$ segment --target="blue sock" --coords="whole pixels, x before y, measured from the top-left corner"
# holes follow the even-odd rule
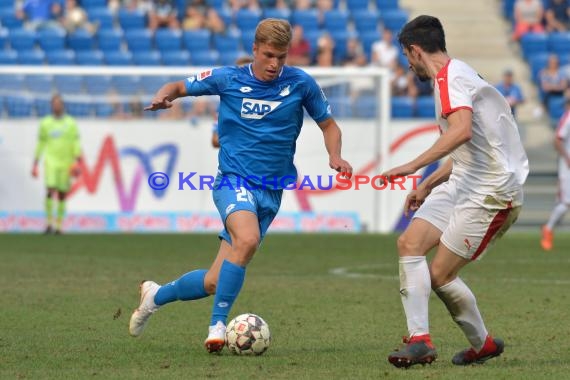
[[[177,300],[181,300],[183,301],[200,299],[209,296],[204,287],[204,278],[208,270],[200,269],[184,274],[178,279],[162,286],[159,289],[155,296],[154,301],[156,305],[163,305]]]
[[[226,323],[229,312],[242,287],[245,276],[245,268],[224,260],[220,270],[216,293],[212,312],[211,325],[215,325],[219,321]]]

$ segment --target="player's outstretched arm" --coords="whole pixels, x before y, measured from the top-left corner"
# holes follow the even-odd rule
[[[172,107],[172,102],[176,99],[187,95],[186,90],[185,81],[178,81],[176,82],[170,82],[161,87],[155,95],[151,102],[148,106],[143,109],[146,111],[154,111],[162,109],[167,109]]]
[[[352,174],[352,166],[345,160],[341,157],[342,135],[341,131],[334,118],[329,118],[317,124],[323,132],[324,138],[325,146],[329,155],[329,166],[338,172],[343,173],[349,178]]]

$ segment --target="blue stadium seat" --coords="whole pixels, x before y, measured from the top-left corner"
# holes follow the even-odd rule
[[[49,98],[35,98],[33,102],[34,104],[33,106],[35,110],[36,116],[41,117],[48,116],[51,112],[51,102]]]
[[[120,30],[102,30],[97,33],[97,40],[99,49],[105,52],[108,51],[116,51],[120,50],[123,40],[123,32]]]
[[[504,17],[508,20],[512,21],[513,19],[514,4],[516,0],[502,0],[502,7],[503,17]]]
[[[132,65],[132,53],[123,51],[104,51],[104,59],[107,65],[118,66],[125,66]]]
[[[189,52],[185,50],[180,50],[178,51],[166,51],[162,53],[162,61],[164,65],[169,66],[190,66],[190,60],[191,56]]]
[[[412,97],[402,96],[397,97],[392,97],[391,102],[391,113],[393,118],[412,118],[414,111],[414,103]]]
[[[33,49],[36,43],[36,34],[32,31],[24,29],[11,29],[8,37],[10,42],[10,46],[15,50],[29,50]]]
[[[218,34],[213,35],[213,43],[214,47],[218,52],[229,51],[236,51],[240,50],[240,37],[239,33],[228,33],[224,35]]]
[[[32,109],[33,111],[33,102],[31,98],[15,97],[7,97],[5,100],[8,116],[14,118],[29,117],[33,116]]]
[[[253,44],[255,40],[255,31],[242,31],[240,39],[241,45],[243,50],[251,54],[253,48]]]
[[[139,83],[140,79],[138,76],[126,75],[118,75],[111,78],[111,82],[115,90],[118,94],[125,95],[135,95],[139,88]]]
[[[378,9],[382,12],[386,10],[395,10],[399,9],[399,7],[398,0],[376,0],[376,5]]]
[[[331,10],[324,13],[324,28],[330,32],[347,31],[349,16],[347,12],[339,10]]]
[[[549,36],[549,51],[556,54],[560,56],[570,53],[570,32],[566,32],[562,33],[551,33]]]
[[[0,64],[3,65],[14,65],[18,63],[18,55],[16,51],[12,50],[0,50]]]
[[[22,75],[0,75],[0,88],[5,91],[11,91],[18,92],[25,88],[25,77]]]
[[[96,103],[95,106],[95,113],[96,117],[107,118],[112,116],[114,112],[114,109],[112,105],[108,103],[104,102],[102,103]]]
[[[235,23],[239,30],[255,30],[257,25],[261,18],[261,13],[257,11],[254,11],[246,9],[241,9],[236,12],[235,17]]]
[[[226,27],[226,30],[230,29],[230,28],[233,24],[234,20],[232,11],[228,9],[222,8],[223,9],[218,9],[216,10],[219,16],[223,21]]]
[[[94,46],[94,38],[92,34],[83,29],[79,29],[67,35],[67,44],[68,48],[72,49],[77,52],[78,51],[85,51],[92,50]]]
[[[374,31],[363,32],[359,34],[359,38],[362,44],[363,49],[369,61],[371,54],[372,46],[375,42],[380,40],[381,36],[378,30],[372,30]]]
[[[310,9],[308,10],[297,10],[293,11],[291,18],[292,25],[297,25],[297,24],[302,26],[305,32],[313,30],[319,30],[319,15],[317,9]]]
[[[113,14],[108,8],[104,7],[105,8],[97,8],[91,9],[88,13],[89,20],[92,22],[96,22],[99,26],[99,30],[114,29],[115,19]]]
[[[287,9],[271,8],[265,8],[263,14],[263,18],[272,18],[288,20],[289,22],[291,15],[291,11]]]
[[[54,82],[58,92],[62,94],[79,94],[83,93],[83,80],[81,76],[73,75],[55,75],[54,78]]]
[[[23,50],[18,52],[18,63],[24,65],[43,65],[45,61],[45,53],[41,50],[33,49],[35,50]]]
[[[383,23],[384,27],[394,32],[399,32],[402,28],[407,22],[408,18],[408,14],[405,10],[397,9],[389,9],[391,10],[382,11],[380,15]]]
[[[141,89],[144,94],[153,94],[165,84],[165,83],[170,82],[170,78],[166,76],[145,76],[141,78],[139,85]]]
[[[110,76],[85,76],[85,80],[84,78],[86,92],[90,95],[103,95],[109,93],[112,87],[111,80]]]
[[[76,63],[75,58],[75,52],[72,50],[67,50],[48,50],[46,53],[47,62],[51,65],[73,65]]]
[[[422,118],[427,118],[434,119],[435,115],[435,101],[433,96],[421,96],[416,99],[416,116]]]
[[[177,30],[167,29],[159,29],[155,32],[154,39],[156,48],[162,52],[169,51],[178,51],[182,49],[182,35],[181,31]]]
[[[0,50],[2,50],[6,47],[8,39],[8,31],[6,28],[2,28],[0,25]]]
[[[564,112],[564,106],[565,100],[563,96],[557,96],[555,97],[551,97],[548,102],[548,112],[551,118],[557,121],[561,118]]]
[[[146,15],[141,11],[136,10],[134,11],[130,11],[124,8],[119,10],[118,15],[118,20],[120,25],[122,29],[126,30],[133,29],[145,29],[147,25],[146,20]]]
[[[548,35],[541,33],[527,33],[520,38],[520,43],[523,53],[524,58],[527,59],[532,55],[540,53],[548,53]]]
[[[86,10],[88,14],[90,10],[100,8],[107,7],[107,0],[81,0],[80,5]]]
[[[206,0],[207,5],[218,10],[223,8],[225,5],[226,1],[224,0]]]
[[[34,93],[43,95],[51,93],[53,88],[53,77],[49,75],[27,75],[25,79],[28,90]]]
[[[350,0],[346,2],[347,7],[351,14],[355,12],[355,11],[368,10],[369,6],[369,0]]]
[[[334,53],[334,61],[338,63],[342,62],[346,56],[347,52],[347,43],[350,36],[348,32],[344,30],[339,30],[335,31],[331,31],[330,34],[333,40],[335,45],[333,55]]]
[[[55,28],[51,28],[47,29],[40,29],[37,33],[38,42],[40,46],[44,51],[55,50],[60,50],[65,49],[66,32],[65,29]]]
[[[379,30],[379,13],[373,10],[360,10],[352,12],[352,17],[356,31],[360,34]]]
[[[354,116],[358,118],[373,118],[377,116],[378,106],[376,97],[366,92],[357,97],[353,105],[354,109]]]
[[[0,11],[0,22],[2,26],[10,30],[15,29],[19,29],[23,28],[23,24],[22,20],[18,19],[16,16],[13,8],[2,8]]]
[[[154,50],[152,51],[144,52],[142,51],[133,53],[133,64],[140,66],[158,66],[162,65],[161,55],[160,52]]]
[[[204,50],[206,51],[195,52],[191,54],[191,59],[192,65],[197,66],[214,66],[218,64],[219,57],[219,53],[214,50]]]
[[[149,51],[153,49],[152,40],[152,34],[150,30],[146,29],[131,29],[125,31],[124,38],[128,47],[129,51],[133,52],[138,51]]]
[[[80,118],[83,117],[88,117],[92,115],[93,111],[93,106],[91,102],[83,102],[72,100],[74,101],[66,101],[66,110],[71,116]]]
[[[534,54],[529,57],[528,60],[531,72],[531,76],[534,82],[538,84],[538,75],[541,70],[546,67],[548,61],[549,53],[537,53],[539,54]]]
[[[189,50],[191,54],[197,52],[209,50],[211,45],[211,32],[206,29],[200,29],[198,30],[188,30],[183,33],[184,46]]]
[[[79,65],[87,65],[95,66],[104,65],[104,57],[103,53],[99,50],[90,50],[86,51],[76,51],[76,63]]]
[[[317,49],[318,39],[323,35],[323,31],[319,30],[310,30],[308,31],[304,31],[304,37],[307,41],[309,44],[310,48],[311,56],[315,56]]]
[[[236,60],[241,57],[247,55],[245,52],[241,51],[220,51],[219,57],[219,61],[220,65],[227,66],[231,66],[235,65]]]

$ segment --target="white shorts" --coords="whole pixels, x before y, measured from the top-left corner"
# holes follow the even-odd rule
[[[457,255],[469,260],[475,260],[481,258],[491,243],[503,235],[516,220],[520,212],[521,206],[512,207],[508,204],[503,208],[486,208],[470,199],[467,194],[459,194],[454,185],[448,182],[436,187],[417,211],[413,218],[422,218],[443,232],[439,241]],[[496,205],[505,202],[495,202]]]
[[[565,162],[563,165],[559,165],[558,176],[559,181],[558,186],[558,196],[559,202],[570,205],[570,167],[569,169]]]

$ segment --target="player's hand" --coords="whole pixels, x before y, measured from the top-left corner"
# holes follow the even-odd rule
[[[37,178],[39,174],[38,165],[33,165],[33,167],[31,173],[32,177]]]
[[[408,175],[412,174],[416,172],[416,170],[411,164],[407,163],[407,164],[402,165],[389,170],[381,175],[386,178],[391,183],[393,178],[404,177]]]
[[[78,177],[81,173],[81,169],[79,163],[74,163],[70,168],[70,174],[74,177]]]
[[[144,111],[154,111],[162,109],[168,109],[172,107],[173,105],[171,101],[169,100],[167,96],[163,96],[165,97],[155,97],[152,101],[150,105],[144,108]]]
[[[425,187],[420,184],[416,189],[411,191],[407,196],[405,201],[404,210],[404,217],[408,218],[410,212],[414,212],[418,210],[425,200],[425,198],[429,195],[430,191]]]
[[[330,156],[329,161],[329,166],[333,169],[340,173],[346,178],[351,178],[353,170],[352,166],[345,160],[340,157],[341,156],[335,157]]]

